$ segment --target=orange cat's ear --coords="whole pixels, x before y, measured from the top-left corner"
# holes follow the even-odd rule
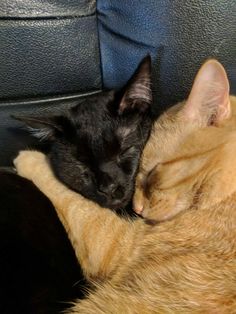
[[[222,65],[216,60],[213,59],[206,62],[200,69],[194,81],[192,89],[185,105],[183,111],[186,117],[191,120],[199,121],[201,125],[216,125],[220,122],[230,117],[231,111],[229,96],[229,84],[226,72]]]

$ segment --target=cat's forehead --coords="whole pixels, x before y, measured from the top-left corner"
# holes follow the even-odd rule
[[[82,100],[73,107],[71,109],[72,114],[77,115],[84,115],[88,114],[89,115],[93,113],[94,112],[98,112],[105,113],[109,104],[115,103],[115,96],[114,91],[111,91],[107,92],[102,92],[98,94],[88,97]]]
[[[91,158],[97,158],[103,160],[109,159],[118,154],[121,150],[126,148],[130,146],[137,145],[137,142],[140,143],[140,139],[134,130],[136,128],[133,126],[131,127],[121,123],[111,123],[113,124],[104,125],[98,128],[96,124],[94,129],[88,128],[81,130],[82,131],[77,130],[77,144],[80,154],[89,154]]]
[[[116,120],[111,114],[109,110],[108,106],[112,100],[109,98],[99,96],[101,97],[95,97],[87,99],[80,103],[75,106],[76,107],[71,108],[70,118],[73,122],[76,131],[81,132],[88,135],[92,132],[94,136],[98,135],[105,129],[114,128]]]
[[[87,135],[84,137],[78,136],[77,141],[77,148],[78,156],[83,159],[87,160],[90,162],[94,162],[95,160],[96,164],[98,164],[105,161],[106,160],[110,160],[119,153],[120,147],[121,147],[120,143],[118,139],[114,134],[110,134],[110,138],[106,133],[106,136],[98,135],[98,134],[95,136]]]
[[[106,93],[98,97],[94,97],[89,99],[73,108],[71,114],[73,121],[74,128],[77,138],[77,144],[83,146],[85,151],[90,151],[93,155],[98,154],[105,155],[107,150],[117,151],[118,149],[128,145],[136,145],[136,142],[140,140],[137,135],[144,124],[140,124],[142,115],[134,112],[126,115],[120,115],[115,109],[117,105],[114,99],[113,94],[108,96]]]

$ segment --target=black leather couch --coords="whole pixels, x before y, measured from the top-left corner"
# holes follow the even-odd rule
[[[154,64],[154,88],[157,112],[187,95],[194,76],[199,66],[206,58],[217,57],[227,69],[231,83],[231,91],[236,93],[236,0],[188,0],[184,1],[170,0],[131,0],[127,1],[107,0],[2,0],[0,4],[0,166],[10,165],[13,157],[18,150],[32,144],[32,139],[23,132],[18,130],[18,123],[9,117],[16,112],[21,114],[56,112],[68,107],[87,95],[105,88],[117,88],[126,82],[142,57],[149,52],[152,56]]]

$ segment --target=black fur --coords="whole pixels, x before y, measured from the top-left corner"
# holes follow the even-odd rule
[[[110,93],[104,93],[95,99],[91,99],[84,104],[83,103],[73,109],[67,119],[68,125],[63,129],[63,133],[54,140],[49,156],[50,161],[53,169],[58,178],[75,191],[103,206],[114,209],[125,208],[132,197],[134,184],[134,179],[138,166],[140,156],[150,130],[150,119],[145,115],[139,113],[122,115],[115,114],[109,109],[109,105],[113,103],[115,97]],[[91,112],[84,110],[85,106],[90,108]]]
[[[56,176],[68,186],[75,191],[105,207],[117,210],[127,206],[133,195],[135,175],[137,171],[140,156],[149,134],[151,126],[151,113],[150,106],[152,102],[150,57],[146,57],[142,62],[125,88],[118,92],[111,91],[102,93],[87,99],[73,108],[65,115],[45,118],[39,117],[17,117],[28,125],[33,134],[43,140],[47,139],[50,143],[49,160]]]
[[[134,188],[134,181],[138,166],[139,158],[151,128],[152,120],[150,111],[151,99],[150,57],[142,62],[134,75],[125,87],[119,92],[109,91],[88,98],[82,103],[77,105],[64,115],[52,117],[17,117],[27,124],[31,132],[37,137],[49,144],[49,159],[56,176],[72,189],[97,202],[101,205],[117,210],[125,207],[131,200]],[[82,296],[81,288],[84,284],[73,250],[50,202],[30,182],[11,173],[0,171],[0,310],[0,314],[31,314],[55,314],[69,306],[67,302]]]

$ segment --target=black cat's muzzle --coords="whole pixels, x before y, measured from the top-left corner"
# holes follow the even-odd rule
[[[113,210],[119,210],[125,208],[129,203],[131,198],[130,193],[126,195],[125,196],[124,194],[122,198],[113,199],[115,198],[106,199],[106,206],[104,206]]]

